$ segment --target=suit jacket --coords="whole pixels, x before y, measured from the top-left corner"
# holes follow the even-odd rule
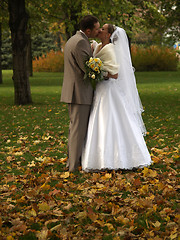
[[[85,62],[91,55],[92,57],[92,53],[89,41],[87,37],[82,32],[78,31],[77,32],[77,33],[68,40],[65,46],[64,53],[64,76],[62,89],[61,96],[61,100],[62,102],[79,104],[84,104],[91,105],[93,96],[93,90],[91,85],[84,82],[83,77],[84,79],[85,67]]]

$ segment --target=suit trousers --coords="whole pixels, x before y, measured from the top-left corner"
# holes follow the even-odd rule
[[[69,127],[68,148],[68,159],[67,166],[69,167],[69,171],[72,172],[78,169],[79,166],[81,166],[81,156],[84,145],[88,127],[89,115],[90,115],[91,105],[75,104],[68,104],[69,115],[70,121]]]

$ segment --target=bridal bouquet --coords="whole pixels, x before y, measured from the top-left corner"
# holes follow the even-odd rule
[[[90,57],[90,59],[85,62],[85,66],[86,70],[84,78],[85,81],[89,81],[91,84],[94,90],[96,88],[96,84],[101,81],[103,80],[103,76],[102,74],[103,70],[102,69],[103,65],[102,61],[98,58],[94,58]]]

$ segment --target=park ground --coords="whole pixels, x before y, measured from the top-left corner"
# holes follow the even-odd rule
[[[150,167],[131,171],[115,171],[96,173],[84,173],[81,169],[77,172],[71,174],[66,170],[68,126],[69,122],[67,105],[60,102],[60,96],[63,73],[35,73],[30,79],[33,104],[25,106],[14,106],[13,92],[12,71],[5,70],[3,74],[3,83],[0,87],[0,164],[1,168],[0,175],[0,239],[4,240],[22,240],[91,239],[115,240],[120,239],[152,239],[156,240],[165,239],[178,239],[178,226],[180,222],[178,186],[179,170],[179,120],[180,120],[178,103],[180,82],[180,71],[172,72],[137,72],[136,76],[139,93],[145,110],[143,117],[148,132],[145,138],[153,163]]]

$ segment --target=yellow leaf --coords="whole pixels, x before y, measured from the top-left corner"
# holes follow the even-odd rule
[[[40,188],[44,190],[48,190],[52,187],[50,185],[46,185],[46,183],[44,183]]]
[[[139,193],[146,194],[147,193],[149,189],[148,186],[149,185],[144,185],[139,191],[141,192]]]
[[[122,224],[124,224],[124,225],[128,223],[129,223],[129,219],[127,218],[122,217],[124,216],[119,216],[115,219]]]
[[[68,157],[64,158],[61,158],[60,161],[62,163],[67,162]]]
[[[48,235],[48,230],[45,226],[41,231],[42,232],[38,232],[36,235],[38,238],[38,240],[46,240]]]
[[[154,200],[155,196],[156,195],[151,194],[153,195],[150,195],[150,199],[153,200]]]
[[[35,162],[33,161],[26,166],[30,167],[34,167],[35,166]]]
[[[18,203],[22,203],[27,201],[25,197],[26,196],[22,196],[21,198],[17,200]]]
[[[176,214],[175,216],[175,220],[178,221],[180,220],[180,214]]]
[[[164,142],[164,139],[159,139],[158,142]]]
[[[83,211],[84,212],[79,212],[76,216],[77,218],[82,219],[86,218],[87,216],[87,212]]]
[[[62,178],[67,178],[71,175],[70,174],[69,172],[66,172],[62,174],[59,176]]]
[[[149,170],[149,176],[154,178],[155,177],[157,176],[157,173],[154,169],[154,171],[150,169],[149,168],[150,172]]]
[[[153,222],[154,227],[159,228],[161,225],[162,224],[158,221],[157,220],[154,224]]]
[[[114,215],[118,214],[121,210],[121,208],[117,205],[113,205],[112,208],[112,215]]]
[[[168,223],[170,221],[170,217],[168,216],[165,218],[164,218]]]
[[[154,169],[154,171],[150,169],[147,168],[143,168],[145,169],[141,172],[143,172],[143,176],[146,177],[153,177],[153,178],[157,176],[157,173]]]
[[[97,220],[94,222],[98,223],[101,227],[104,227],[105,226],[104,221]]]
[[[23,154],[23,152],[21,151],[19,152],[15,152],[14,155],[17,156],[22,156]]]
[[[13,240],[15,239],[11,236],[7,236],[6,240]]]
[[[41,211],[46,211],[50,210],[50,206],[45,202],[38,204],[40,212]]]
[[[108,173],[106,173],[105,176],[107,178],[111,178],[112,176],[112,174]]]
[[[60,230],[62,225],[60,224],[57,225],[50,229],[52,231],[50,232],[55,231],[56,231]]]
[[[157,209],[157,205],[153,205],[153,210],[156,211]]]
[[[114,231],[115,230],[112,224],[108,223],[107,223],[103,226],[107,226],[109,231]]]
[[[32,208],[33,209],[28,212],[32,215],[30,216],[37,216],[36,211]]]
[[[147,176],[148,172],[148,168],[145,167],[142,172],[144,176]]]
[[[97,183],[96,184],[97,188],[102,189],[105,187],[103,184]]]
[[[173,234],[171,234],[170,237],[170,239],[177,239],[177,233]]]
[[[164,189],[165,185],[162,183],[158,183],[157,188],[158,186],[158,190],[160,190],[160,191]]]

